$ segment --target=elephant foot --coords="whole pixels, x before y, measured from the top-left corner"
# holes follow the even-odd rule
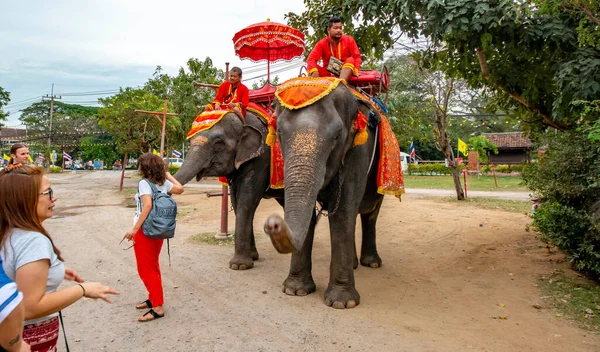
[[[297,277],[293,277],[289,276],[283,283],[283,292],[288,295],[297,296],[305,296],[316,291],[316,286],[311,275],[306,276],[308,277],[303,278]]]
[[[251,253],[251,259],[255,261],[259,259],[259,255],[256,249],[254,249]]]
[[[291,240],[292,234],[290,230],[282,217],[278,215],[272,215],[267,218],[264,225],[264,229],[265,233],[269,236],[273,245],[278,252],[283,254],[290,253],[294,250],[294,247]]]
[[[380,268],[382,265],[382,261],[378,254],[374,254],[376,255],[365,255],[361,256],[360,262],[362,266],[364,266],[372,268]]]
[[[350,287],[332,286],[330,285],[325,292],[324,299],[324,303],[328,306],[337,309],[353,308],[360,304],[360,296],[354,287]]]
[[[235,254],[233,258],[229,261],[229,265],[230,269],[235,270],[247,270],[253,268],[254,264],[253,263],[253,257],[246,255]],[[258,253],[256,253],[256,257],[258,258]]]

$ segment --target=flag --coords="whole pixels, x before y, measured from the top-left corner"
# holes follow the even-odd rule
[[[72,161],[72,157],[68,154],[65,152],[63,152],[63,159],[66,159],[68,161]]]
[[[172,155],[173,157],[177,158],[181,158],[182,154],[182,153],[174,149],[173,148]]]
[[[38,158],[43,161],[44,160],[45,160],[44,154],[41,152],[38,153]]]
[[[32,163],[34,162],[32,158],[31,159],[31,155],[28,155],[28,161]]]
[[[160,153],[154,149],[153,148],[152,152],[155,156],[156,155],[160,156]]]
[[[468,156],[468,147],[466,143],[464,142],[459,138],[458,141],[458,149],[464,156]]]
[[[415,162],[416,155],[415,146],[414,148],[414,143],[415,142],[411,141],[410,148],[409,147],[410,154],[410,158],[413,163]]]
[[[53,162],[54,162],[53,153],[50,153],[50,161]]]
[[[10,161],[10,157],[4,153],[3,154],[3,160]]]

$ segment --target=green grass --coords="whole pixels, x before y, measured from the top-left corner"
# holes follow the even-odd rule
[[[201,233],[190,237],[189,240],[191,243],[200,244],[205,244],[219,246],[225,246],[230,247],[234,245],[234,237],[233,235],[225,239],[216,239],[215,236],[216,232],[204,232],[206,233]],[[235,232],[231,231],[228,233],[232,234]]]
[[[591,331],[600,332],[600,285],[588,282],[585,283],[580,280],[570,279],[560,275],[556,276],[551,275],[551,277],[540,280],[540,287],[544,296],[547,297],[544,301],[556,310],[556,316],[560,318],[565,318],[573,320],[581,327]]]
[[[467,190],[488,191],[529,191],[524,185],[520,185],[522,181],[521,177],[513,176],[501,176],[497,177],[498,188],[495,185],[493,176],[467,176]],[[450,189],[455,189],[453,179],[451,175],[441,176],[416,176],[404,175],[404,182],[406,188]],[[464,187],[464,179],[462,174],[460,178],[462,186]]]
[[[508,212],[524,214],[529,214],[531,211],[532,202],[526,201],[509,200],[489,198],[468,198],[462,201],[458,201],[455,197],[430,197],[431,200],[456,204],[458,206],[474,206],[480,209],[486,209],[503,210]]]

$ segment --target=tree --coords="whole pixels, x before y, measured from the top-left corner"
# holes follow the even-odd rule
[[[267,83],[267,79],[265,78],[261,78],[259,82],[254,82],[251,87],[252,90],[256,90],[261,88]],[[279,76],[275,76],[274,78],[270,80],[270,83],[273,85],[279,85]]]
[[[498,149],[496,145],[490,141],[484,136],[473,137],[469,138],[469,150],[477,152],[479,156],[479,161],[482,163],[487,163],[489,159],[488,157],[488,153],[498,154]]]
[[[157,121],[153,115],[135,113],[135,110],[158,111],[163,110],[164,100],[155,95],[150,93],[146,89],[121,88],[118,94],[110,97],[99,99],[103,106],[99,112],[99,123],[104,129],[112,134],[115,143],[119,152],[123,154],[133,152],[146,152],[152,150],[153,146],[160,143],[162,125]],[[167,118],[166,130],[170,133],[175,133],[181,126],[181,122],[177,116]],[[169,111],[173,110],[172,104],[169,104]]]
[[[187,134],[196,116],[202,111],[204,106],[213,100],[215,94],[212,89],[197,87],[192,84],[197,83],[220,84],[224,79],[224,72],[214,67],[211,59],[208,56],[203,62],[195,58],[190,58],[187,62],[187,69],[181,66],[176,77],[172,77],[162,72],[162,68],[158,66],[155,71],[152,78],[146,82],[145,88],[149,93],[159,97],[168,97],[169,103],[173,105],[174,112],[179,114],[180,125],[168,135],[168,141],[171,146],[177,146],[182,144],[186,139]]]
[[[595,22],[600,12],[597,4],[576,0],[542,0],[526,2],[517,2],[510,0],[455,0],[439,1],[417,0],[394,0],[383,2],[376,0],[349,0],[342,2],[326,0],[306,1],[306,11],[299,15],[287,14],[290,24],[306,30],[310,27],[321,33],[323,20],[332,14],[351,15],[346,18],[345,29],[353,34],[364,54],[381,59],[383,50],[391,48],[402,33],[413,40],[426,37],[431,43],[419,58],[431,71],[441,70],[451,77],[464,79],[474,88],[488,87],[490,97],[489,111],[500,109],[520,116],[527,127],[536,129],[549,126],[562,130],[576,127],[581,121],[576,107],[571,104],[574,97],[588,101],[597,100],[600,92],[600,51],[583,39],[597,34],[578,29],[582,20]],[[576,4],[589,4],[578,11],[557,11],[550,14],[548,8]],[[594,115],[585,119],[596,121],[600,116]],[[355,27],[350,24],[352,18],[359,24]],[[309,43],[313,43],[313,36],[308,37]]]
[[[61,132],[86,132],[98,130],[97,122],[93,118],[98,114],[99,108],[90,106],[83,106],[75,104],[66,104],[55,100],[53,105],[52,128],[53,135],[57,135]],[[19,120],[23,122],[27,126],[29,131],[48,134],[50,123],[50,107],[51,103],[48,99],[43,101],[34,103],[23,110]]]
[[[389,119],[391,125],[400,144],[410,144],[410,141],[417,141],[423,143],[432,142],[434,138],[432,125],[434,121],[434,108],[429,102],[429,96],[427,90],[423,85],[424,77],[424,73],[418,69],[417,65],[411,57],[407,55],[403,55],[391,58],[385,63],[390,69],[390,84],[387,107],[390,112],[386,115]]]
[[[10,93],[6,91],[0,86],[0,121],[4,121],[5,121],[8,116],[8,114],[3,111],[3,107],[7,105],[10,100]],[[2,127],[2,123],[0,122],[0,127]]]
[[[434,108],[435,120],[435,127],[434,132],[436,139],[436,146],[445,156],[448,162],[448,168],[450,168],[453,179],[458,200],[464,200],[465,198],[460,179],[460,174],[458,168],[458,163],[455,158],[450,137],[447,132],[448,116],[450,110],[455,103],[460,86],[465,84],[464,82],[447,79],[442,72],[432,72],[426,76],[425,87],[431,97],[430,102]]]

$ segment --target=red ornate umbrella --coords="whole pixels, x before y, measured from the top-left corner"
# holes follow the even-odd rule
[[[233,38],[235,53],[242,59],[249,59],[255,62],[265,60],[267,60],[268,76],[267,80],[270,80],[270,63],[282,60],[290,60],[301,56],[304,51],[304,35],[301,31],[283,24],[272,22],[268,18],[267,21],[251,25],[236,33]]]

